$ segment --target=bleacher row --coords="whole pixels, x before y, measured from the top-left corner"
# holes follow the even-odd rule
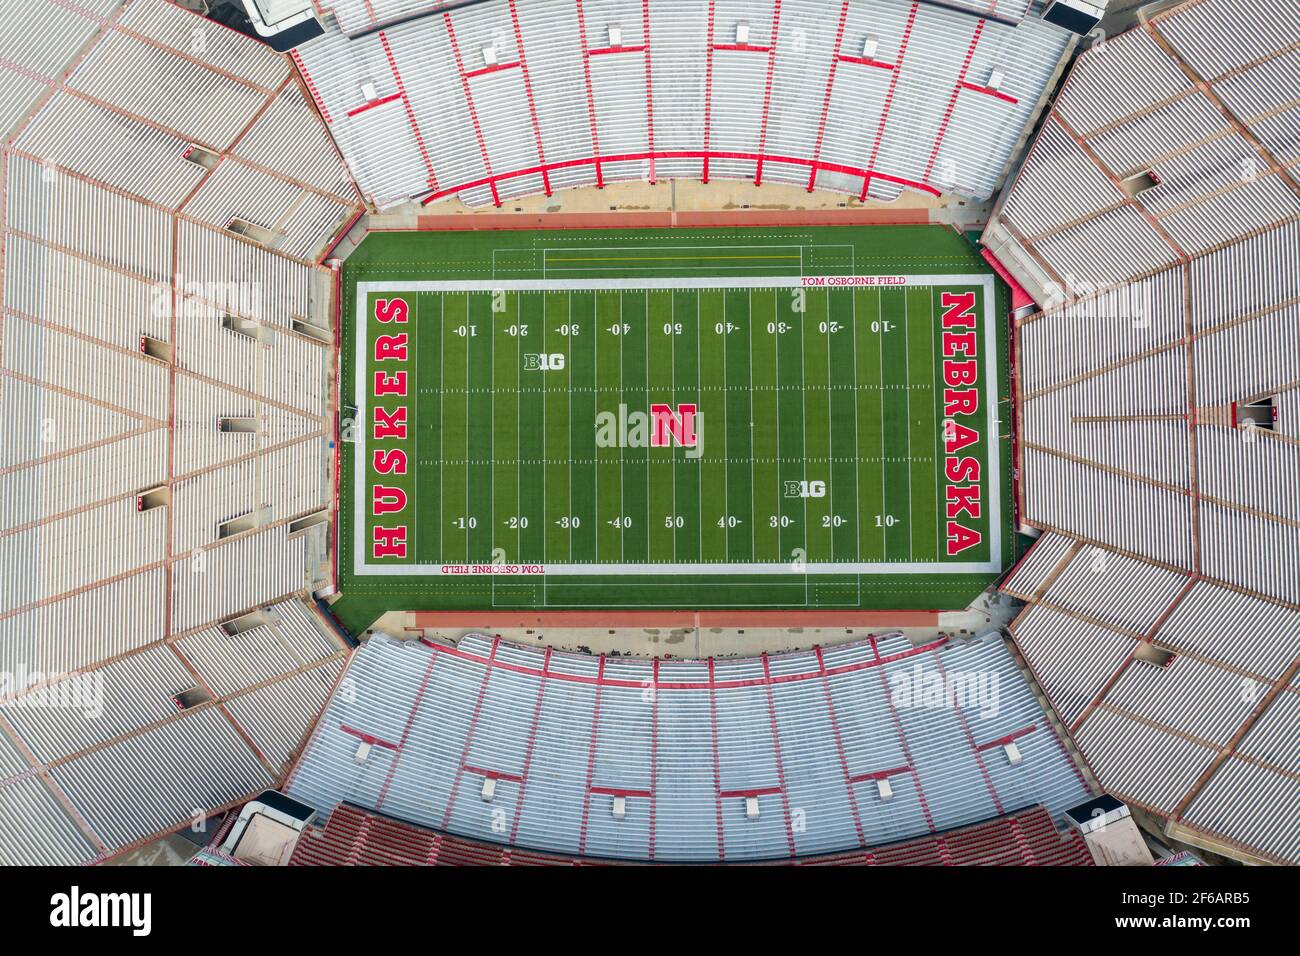
[[[1300,26],[1292,11],[1262,0],[1189,0],[1081,55],[983,238],[1043,309],[1017,321],[1017,407],[1022,520],[1046,533],[1005,588],[1033,602],[1012,628],[1019,646],[1104,787],[1183,828],[1197,829],[1261,859],[1298,861],[1300,837],[1284,823],[1298,812],[1295,754],[1250,755],[1252,744],[1278,713],[1292,713],[1300,651],[1300,502],[1295,493],[1300,461],[1294,398],[1300,377],[1296,329],[1300,274],[1300,108],[1295,85]]]
[[[333,274],[317,262],[344,220],[360,208],[359,194],[288,61],[259,43],[163,0],[31,0],[0,13],[0,173],[3,177],[3,342],[0,389],[8,424],[0,438],[0,672],[37,681],[29,693],[0,699],[0,862],[79,862],[190,822],[194,811],[236,801],[277,780],[327,695],[342,656],[339,641],[316,634],[310,654],[287,635],[317,628],[304,606],[284,600],[328,579],[328,522],[294,524],[325,513],[331,499],[328,409]],[[28,704],[77,682],[46,680],[75,671],[102,685],[111,705],[101,720]],[[270,604],[280,622],[233,637],[213,626]],[[213,700],[182,710],[171,696],[193,687]],[[286,653],[272,659],[250,651],[283,640]]]
[[[985,199],[998,187],[1014,150],[1073,37],[1034,16],[1010,23],[910,0],[720,0],[490,0],[440,13],[430,13],[355,37],[361,11],[336,2],[339,27],[297,48],[294,61],[365,194],[382,207],[413,197],[427,203],[454,195],[473,205],[622,180],[730,178],[834,190],[889,201],[905,188]],[[376,19],[413,5],[403,3],[376,11]],[[1022,15],[1025,3],[997,6]]]
[[[344,804],[333,811],[325,827],[308,827],[293,850],[290,866],[422,866],[517,866],[618,865],[615,861],[551,854],[471,840],[425,829]],[[1050,814],[1040,806],[939,835],[865,851],[796,860],[801,865],[953,866],[962,865],[1018,865],[1041,866],[1092,865],[1093,860],[1078,830],[1058,831]]]
[[[913,646],[901,636],[771,657],[698,661],[640,660],[559,653],[470,634],[453,647],[419,641],[401,642],[378,635],[353,655],[346,677],[349,693],[334,695],[285,790],[327,816],[344,802],[458,836],[566,855],[656,861],[725,861],[797,858],[868,848],[933,834],[1042,804],[1055,817],[1090,793],[1002,642]],[[944,683],[983,680],[985,693],[942,694]]]

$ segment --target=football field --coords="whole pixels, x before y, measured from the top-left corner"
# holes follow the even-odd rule
[[[883,272],[857,268],[855,244],[690,241],[688,233],[669,237],[547,236],[524,248],[513,233],[483,252],[477,268],[384,269],[376,262],[353,287],[351,465],[350,576],[357,585],[446,595],[453,607],[857,607],[879,603],[864,595],[863,582],[987,578],[1003,568],[1006,522],[999,426],[1000,343],[995,322],[997,287],[988,270]],[[930,606],[899,587],[899,606]]]

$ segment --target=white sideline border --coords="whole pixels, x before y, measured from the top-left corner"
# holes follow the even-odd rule
[[[445,578],[489,578],[523,583],[548,576],[687,575],[774,575],[789,576],[995,573],[1001,571],[1002,529],[1001,461],[999,441],[995,283],[993,274],[946,274],[928,275],[884,274],[873,276],[686,277],[577,279],[366,281],[356,283],[355,384],[359,426],[354,462],[353,571],[355,575],[423,576]],[[369,396],[366,379],[366,338],[369,298],[372,293],[533,291],[626,291],[656,289],[903,288],[916,286],[976,285],[983,289],[985,372],[992,370],[986,395],[986,435],[989,454],[985,463],[989,533],[990,561],[951,563],[938,562],[806,563],[796,572],[789,561],[765,563],[626,563],[540,564],[544,574],[512,575],[491,573],[467,574],[459,569],[487,566],[489,562],[450,562],[443,564],[369,564],[365,535],[366,427]],[[825,284],[809,285],[808,280],[825,279]],[[855,280],[831,284],[832,280]]]

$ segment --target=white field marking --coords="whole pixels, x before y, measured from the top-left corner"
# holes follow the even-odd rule
[[[670,367],[671,373],[671,381],[670,402],[677,408],[677,387],[675,371],[675,358],[676,334],[671,337]],[[672,513],[675,517],[677,513],[676,478],[676,460],[672,445],[670,440],[669,451],[669,465],[672,483]],[[675,334],[675,296],[670,294],[670,321],[673,325]],[[677,557],[676,540],[676,528],[668,529],[671,533],[674,561]],[[651,529],[647,527],[647,536]]]
[[[775,492],[776,496],[775,509],[777,520],[777,558],[782,557],[782,528],[783,507],[782,492],[783,482],[780,431],[781,411],[780,406],[782,389],[780,387],[780,355],[779,340],[773,340],[774,356],[774,372],[776,388],[776,421],[774,426],[776,435],[776,463],[777,479],[775,483]],[[779,309],[779,296],[777,291],[773,290],[774,321],[778,321]]]
[[[904,318],[903,324],[905,385],[904,390],[906,406],[906,432],[908,468],[907,495],[907,520],[909,536],[909,560],[915,558],[914,537],[914,523],[911,511],[912,505],[912,458],[911,437],[910,354],[909,335],[910,313],[909,297],[906,290],[903,290]]]
[[[717,575],[722,574],[782,575],[793,576],[789,560],[773,563],[735,562],[674,563],[544,564],[545,574],[511,577],[512,581],[527,580],[539,576],[545,579],[551,576],[594,576],[626,574],[654,575],[665,574]],[[993,562],[947,563],[931,562],[842,563],[820,562],[807,564],[807,574],[881,574],[944,573],[948,574],[997,572],[1000,568]],[[463,562],[450,562],[445,565],[422,565],[410,564],[368,569],[361,573],[378,574],[460,577],[482,576],[445,570],[480,566],[493,567],[485,562],[480,565]]]
[[[445,509],[446,505],[445,492],[445,465],[440,464],[445,460],[443,435],[445,431],[445,399],[440,398],[438,419],[439,471],[438,522],[438,539],[439,553],[445,552],[446,543]],[[445,309],[445,296],[439,295],[439,310],[440,314],[438,334],[439,346],[439,361],[440,365],[439,382],[441,388],[445,383],[445,336],[446,332]]]
[[[802,258],[802,244],[783,245],[747,245],[743,247],[732,245],[676,245],[606,246],[577,246],[561,249],[546,247],[542,250],[544,271],[551,261],[553,253],[561,253],[574,258],[563,258],[556,254],[554,261],[558,263],[580,263],[568,271],[586,271],[597,267],[590,265],[594,253],[657,252],[680,254],[682,261],[692,258],[690,254],[718,250],[727,252],[726,261],[740,262],[747,258],[783,258],[793,262],[796,256],[745,256],[743,252],[753,250],[773,250],[789,254],[798,249]],[[623,268],[630,264],[652,260],[656,257],[618,256],[623,261],[614,264],[612,268]]]
[[[885,419],[884,412],[883,349],[885,329],[885,321],[883,317],[883,291],[877,290],[878,314],[878,330],[877,334],[879,365],[879,379],[881,386],[879,391],[881,450],[882,465],[880,470],[881,484],[881,497],[882,559],[888,561],[888,528],[885,519],[888,515],[887,504],[887,468],[884,462],[886,446],[884,423]]]
[[[623,317],[623,293],[617,295],[618,307],[618,317],[617,322],[621,330],[617,337],[619,345],[619,391],[620,401],[624,401],[624,383],[623,378],[624,358],[622,345],[625,337],[622,333]],[[624,443],[620,442],[619,458],[620,492],[620,502],[619,515],[625,514],[626,458],[626,449]],[[620,541],[620,560],[626,562],[625,529],[621,528],[617,529]]]
[[[940,414],[937,426],[934,475],[935,475],[936,529],[934,558],[938,559],[942,558],[946,539],[945,512],[945,501],[941,479],[944,466],[944,453],[942,444],[943,420]],[[936,313],[934,287],[930,291],[930,315],[929,326],[931,345],[930,349],[932,390],[931,400],[932,404],[942,398],[939,392],[935,366],[942,357],[935,354],[936,337],[935,324],[940,316]]]
[[[803,277],[767,276],[763,277],[691,277],[622,279],[614,278],[576,278],[517,280],[366,281],[357,283],[358,296],[384,292],[454,292],[503,290],[508,291],[650,290],[655,289],[735,289],[750,288],[769,289],[796,288],[804,285]],[[890,288],[970,285],[985,285],[987,295],[992,291],[993,277],[975,274],[949,275],[921,275],[899,274],[873,277],[825,277],[829,279],[890,279],[890,283],[852,285],[827,285],[814,288]]]
[[[826,318],[827,330],[825,336],[827,351],[826,367],[827,371],[827,417],[828,431],[827,436],[829,455],[833,462],[827,466],[827,480],[831,539],[830,554],[833,560],[835,554],[835,483],[833,479],[834,469],[835,448],[833,426],[833,405],[831,387],[833,380],[833,371],[831,357],[832,348],[830,336],[833,334],[831,328],[830,298],[828,293],[826,297]],[[847,290],[852,297],[853,289]]]
[[[800,331],[800,354],[799,361],[800,383],[800,436],[802,465],[801,472],[804,481],[808,481],[806,427],[807,423],[805,353],[806,322],[809,296],[805,296],[804,305],[805,309],[798,324]],[[810,536],[811,529],[808,523],[808,498],[801,495],[803,511],[803,541],[806,560],[811,543]]]
[[[515,513],[517,518],[522,516],[522,435],[523,431],[522,418],[522,352],[524,335],[520,334],[515,337],[516,344],[515,353],[516,391],[516,452],[517,456],[516,469],[516,504]],[[522,295],[515,297],[515,323],[522,332],[523,322]],[[516,527],[516,557],[522,561],[523,555],[522,527]]]
[[[729,487],[730,458],[728,454],[728,439],[729,409],[726,401],[727,373],[727,352],[726,337],[724,336],[722,352],[723,378],[723,431],[724,463],[724,554],[730,556],[730,539],[732,531],[730,518]],[[724,290],[722,297],[722,322],[725,329],[727,325],[726,295]]]
[[[697,374],[696,391],[697,406],[702,404],[702,372],[701,329],[702,321],[700,311],[700,292],[696,289],[694,293],[695,301],[697,342],[696,355],[696,370]],[[703,478],[704,470],[702,461],[697,464],[696,475],[697,499],[697,534],[698,544],[697,553],[703,558],[702,533],[702,504],[704,496]]]
[[[854,420],[853,424],[854,446],[854,459],[857,464],[854,469],[854,510],[856,535],[855,556],[860,560],[862,556],[861,543],[862,517],[860,480],[861,464],[859,445],[859,418],[858,411],[859,397],[856,392],[857,376],[858,333],[856,311],[857,290],[850,290],[852,341],[853,375],[855,390],[853,397]],[[860,589],[860,578],[858,582]]]
[[[466,453],[465,476],[465,508],[463,513],[466,517],[465,526],[465,552],[467,562],[471,557],[469,519],[472,515],[469,502],[470,498],[471,476],[469,463],[471,459],[469,452],[470,444],[470,398],[467,393],[465,400],[465,441]],[[470,340],[469,328],[470,324],[470,297],[467,293],[465,300],[465,309],[464,324],[466,329],[464,363],[465,381],[468,389],[470,370],[469,360]]]
[[[599,333],[598,296],[592,293],[592,316],[593,320],[591,332],[593,339],[592,401],[593,421],[598,414],[600,372],[599,357]],[[599,491],[600,447],[593,441],[593,500],[592,505],[595,524],[593,544],[593,551],[596,562],[600,560],[601,517],[599,509],[600,496]]]
[[[410,522],[411,539],[408,554],[416,554],[415,543],[419,533],[419,483],[413,474],[412,489],[412,518]],[[413,440],[415,451],[415,461],[419,462],[419,441],[420,423],[417,419],[413,419]],[[412,393],[418,397],[420,384],[418,372],[419,364],[418,359],[413,363],[411,377],[415,383],[415,387],[411,389]],[[416,327],[416,333],[415,338],[418,343],[420,333],[419,324],[419,296],[416,296],[412,311]]]
[[[491,491],[487,497],[487,559],[491,560],[491,554],[497,541],[497,463],[497,392],[497,324],[493,319],[490,299],[487,303],[487,343],[491,351],[491,371],[487,372],[487,380],[491,381],[490,410],[490,426],[487,430],[487,455],[493,462],[493,466],[486,469],[491,477]],[[491,591],[497,594],[497,582],[494,578]]]
[[[754,381],[752,353],[754,324],[752,303],[753,289],[747,291],[748,312],[747,355],[750,386],[747,390],[749,399],[749,416],[750,420],[749,439],[751,482],[751,556],[757,560],[756,531],[759,520],[757,490],[754,474],[754,439],[755,427],[753,405],[753,385]]]
[[[369,296],[373,293],[399,293],[508,290],[521,291],[612,289],[689,288],[693,289],[764,288],[775,290],[801,285],[799,278],[769,276],[750,278],[598,279],[431,281],[372,281],[356,283],[356,356],[365,359],[369,335]],[[1002,548],[1000,477],[1001,461],[992,448],[998,421],[997,402],[986,402],[990,451],[986,465],[989,511],[989,544],[991,561],[981,564],[956,563],[831,565],[826,567],[847,574],[912,573],[982,573],[1000,570],[996,564]],[[428,574],[437,566],[369,564],[366,534],[367,428],[359,431],[353,484],[354,513],[353,558],[355,575]],[[985,358],[987,382],[995,382],[997,353],[995,323],[993,319],[994,278],[990,275],[899,276],[905,286],[981,286],[984,294]],[[355,376],[359,420],[366,423],[371,404],[365,362],[358,360]],[[621,563],[577,566],[591,570],[584,573],[653,573],[663,566]],[[733,566],[701,562],[685,566],[685,573],[722,573],[716,569]],[[445,378],[445,337],[440,334],[440,377]],[[440,547],[445,547],[445,522],[440,521]],[[445,503],[440,469],[440,519]],[[882,469],[881,501],[883,514],[886,492]],[[439,458],[445,458],[441,432],[439,428]],[[440,299],[441,319],[445,329],[445,303]],[[877,289],[879,315],[881,286],[857,286]],[[776,571],[752,573],[777,573],[789,565],[782,561]],[[879,339],[881,368],[883,372],[883,344]],[[620,390],[622,385],[622,359],[620,343]],[[545,498],[545,473],[543,469],[543,502]]]
[[[651,500],[653,496],[652,467],[652,449],[648,447],[644,450],[646,454],[646,527],[647,559],[651,552],[652,546],[650,520]],[[650,360],[649,331],[650,327],[649,308],[650,301],[648,293],[645,298],[645,308],[644,312],[645,324],[645,395],[648,404],[651,395],[650,380]]]
[[[573,461],[572,404],[573,400],[572,385],[573,380],[572,343],[572,290],[567,294],[567,312],[566,316],[567,348],[565,366],[567,384],[566,405],[568,424],[565,431],[568,447],[569,468],[568,493],[568,509],[570,517],[569,538],[569,556],[571,561],[574,553],[573,502]]]
[[[546,489],[549,466],[543,465],[540,470],[542,475],[541,513],[542,533],[542,562],[545,563],[547,544],[550,532],[548,509],[548,498]],[[549,321],[548,298],[543,292],[541,315],[541,326],[539,337],[540,348],[546,349]],[[548,394],[544,392],[541,397],[542,415],[542,441],[544,457],[549,461],[550,457],[546,424],[546,410]],[[545,580],[543,584],[545,590]]]

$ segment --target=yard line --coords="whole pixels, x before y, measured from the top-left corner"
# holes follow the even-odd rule
[[[618,294],[618,316],[616,322],[619,332],[617,338],[619,349],[619,394],[620,404],[625,403],[623,375],[624,360],[623,351],[623,298],[625,293],[621,291]],[[626,481],[625,466],[626,444],[620,435],[618,440],[620,464],[620,516],[625,513],[625,495]],[[616,529],[619,533],[620,547],[620,564],[626,563],[625,546],[625,532],[621,527]]]
[[[834,405],[833,378],[831,356],[831,320],[830,301],[831,293],[828,289],[826,296],[827,306],[826,311],[827,377],[828,394],[827,403],[828,445],[831,461],[828,470],[828,492],[831,529],[830,559],[835,560],[835,483],[833,479],[835,466],[835,451],[833,425],[833,411]]]
[[[755,449],[754,438],[753,387],[754,381],[752,351],[754,325],[752,303],[752,288],[747,293],[747,324],[749,332],[747,342],[749,374],[750,432],[751,509],[751,559],[755,561],[759,560],[756,548],[756,530],[758,519],[754,469]]]
[[[701,321],[699,303],[699,290],[694,290],[695,298],[697,343],[696,356],[697,385],[696,394],[698,404],[702,404],[702,381],[701,377],[702,357],[700,331]],[[697,461],[697,472],[698,476],[696,484],[697,492],[697,535],[699,539],[699,559],[702,563],[705,559],[702,543],[702,503],[704,495],[703,482],[703,465]],[[700,439],[702,443],[702,428]],[[702,425],[702,416],[699,420]]]
[[[877,334],[879,365],[879,390],[881,450],[881,499],[882,511],[878,519],[882,528],[882,561],[888,561],[888,529],[886,521],[888,516],[887,493],[887,465],[885,453],[886,447],[886,430],[884,426],[885,383],[883,375],[883,345],[885,333],[885,326],[883,316],[883,290],[877,290],[878,317],[877,326]]]
[[[676,408],[676,400],[675,355],[676,334],[675,311],[675,294],[670,294],[670,322],[673,326],[672,347],[670,361],[670,379],[672,383],[670,394],[670,400]],[[671,474],[673,497],[672,512],[675,518],[677,511],[676,486],[676,453],[670,439],[669,451],[670,457],[669,465]],[[672,528],[673,554],[674,564],[677,560],[676,532]],[[647,537],[651,529],[647,528]]]
[[[542,451],[543,461],[540,469],[542,477],[542,565],[546,563],[547,542],[549,535],[548,497],[546,491],[548,464],[550,457],[547,438],[546,415],[546,407],[548,403],[548,386],[543,372],[542,379],[543,384],[541,396],[542,416]],[[542,297],[541,322],[542,327],[539,331],[539,348],[544,350],[546,346],[547,304],[547,295],[543,292]],[[547,577],[543,574],[544,604],[546,603],[545,590]],[[543,250],[544,272],[545,266],[546,251]]]
[[[854,482],[855,486],[854,505],[854,513],[856,517],[856,531],[855,560],[862,562],[861,539],[861,495],[860,482],[861,460],[859,445],[858,396],[857,365],[856,361],[858,335],[856,313],[856,305],[857,293],[856,289],[850,291],[851,316],[853,351],[853,401],[854,421],[853,425],[854,443]]]
[[[439,469],[438,524],[439,557],[446,559],[445,530],[445,465],[440,465]],[[440,387],[445,387],[445,293],[440,293],[439,297],[440,317],[438,334],[440,371],[439,376]],[[439,402],[438,442],[439,446],[439,462],[445,462],[443,435],[445,431],[445,417],[446,401],[442,398]]]
[[[470,397],[467,393],[465,401],[465,442],[466,452],[465,475],[465,542],[466,546],[465,561],[471,564],[473,556],[470,548],[470,522],[472,515],[470,507],[470,492],[471,480],[470,464],[472,457],[470,450]],[[470,362],[470,293],[465,295],[464,340],[466,344],[464,362],[466,386],[469,387],[471,371]]]
[[[651,539],[650,511],[652,494],[651,469],[652,452],[647,447],[646,452],[646,477],[645,496],[646,514],[647,558],[648,562],[653,563]],[[650,294],[647,290],[645,300],[644,324],[645,328],[645,390],[646,402],[650,401],[650,368],[649,331],[650,324],[649,311]],[[626,516],[620,515],[620,521]],[[650,426],[653,432],[653,421]]]
[[[487,562],[491,563],[495,557],[493,545],[497,537],[497,401],[497,326],[491,318],[491,301],[487,305],[487,340],[491,353],[487,381],[491,387],[491,393],[487,399],[491,408],[490,427],[487,431],[487,472],[491,477],[491,493],[487,498]],[[493,605],[497,604],[497,575],[490,575],[487,584]]]
[[[516,560],[522,563],[525,559],[522,544],[522,488],[523,484],[522,477],[522,361],[523,335],[518,333],[515,337],[516,343],[516,469],[517,473],[516,496]],[[516,297],[516,331],[522,333],[523,329],[523,294]]]
[[[808,553],[810,545],[810,529],[808,523],[808,500],[802,489],[807,488],[808,475],[807,471],[806,408],[805,341],[806,335],[807,301],[806,292],[800,322],[800,357],[799,361],[801,425],[800,432],[802,467],[801,473],[805,484],[801,486],[801,497],[803,505],[804,539],[804,557],[806,562],[810,557]],[[805,587],[807,579],[805,575]]]
[[[569,561],[574,563],[573,529],[574,520],[573,499],[573,459],[572,404],[573,399],[572,388],[572,289],[567,294],[567,312],[566,317],[567,351],[565,364],[566,378],[566,405],[569,421],[565,430],[568,442],[569,474],[568,488],[570,523]]]
[[[942,545],[946,538],[945,534],[944,499],[940,472],[943,467],[943,455],[939,444],[934,450],[936,464],[934,469],[935,479],[936,526],[935,549],[935,560],[942,560],[944,550]],[[931,343],[930,356],[932,387],[931,401],[934,405],[939,395],[935,370],[936,362],[936,335],[935,330],[936,314],[933,285],[930,289],[931,306],[929,320],[929,326]],[[941,444],[943,436],[943,425],[940,419],[938,440]]]
[[[783,559],[781,544],[784,517],[782,501],[783,474],[780,438],[781,434],[780,424],[782,420],[780,403],[782,391],[780,384],[780,353],[779,338],[774,338],[774,356],[775,362],[774,379],[776,386],[776,420],[774,424],[776,433],[776,459],[777,479],[775,483],[776,498],[775,513],[777,524],[777,560]],[[779,313],[779,292],[773,289],[773,320],[776,321]]]
[[[599,468],[600,462],[599,445],[593,447],[593,492],[592,513],[594,517],[593,563],[600,564],[599,541],[600,537],[599,486]],[[593,411],[593,423],[597,414],[599,380],[600,376],[598,323],[599,325],[598,306],[599,296],[592,291],[593,347],[593,389],[592,393]]]
[[[728,412],[726,399],[727,377],[727,357],[726,340],[724,336],[722,362],[724,391],[722,404],[723,410],[724,458],[724,549],[725,555],[723,560],[730,560],[730,542],[731,530],[729,498],[730,468],[730,457],[727,438]],[[727,297],[725,288],[722,292],[722,322],[725,329],[727,326],[727,318],[726,307]]]
[[[905,379],[904,386],[907,415],[907,485],[908,498],[907,507],[907,522],[909,538],[908,561],[914,558],[914,542],[913,538],[914,522],[911,515],[912,499],[912,449],[911,444],[912,422],[910,415],[911,411],[910,352],[909,339],[910,309],[908,291],[903,289],[904,319],[903,325],[904,337],[904,363]]]
[[[419,483],[418,477],[411,483],[413,503],[412,510],[413,519],[411,523],[412,536],[413,540],[408,553],[414,555],[418,564],[419,558],[415,545],[419,538]],[[414,439],[416,468],[412,471],[417,475],[419,470],[419,445],[420,423],[417,419],[414,425]],[[419,340],[419,308],[420,296],[417,292],[414,297],[415,301],[414,317],[415,323],[415,340],[418,348]],[[418,359],[413,365],[415,381],[415,387],[411,391],[418,404],[419,388],[419,364]]]

